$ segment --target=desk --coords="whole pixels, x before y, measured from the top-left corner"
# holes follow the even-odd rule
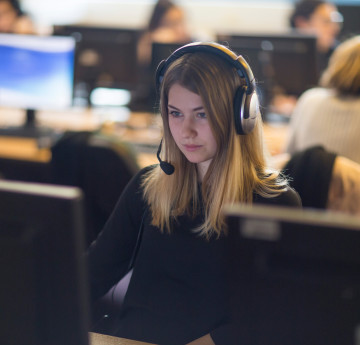
[[[62,131],[68,130],[79,131],[87,131],[100,130],[105,133],[119,137],[122,140],[133,144],[138,154],[139,165],[143,167],[157,162],[156,155],[156,148],[160,141],[162,135],[161,124],[161,118],[152,114],[146,113],[131,113],[127,110],[121,109],[116,113],[115,109],[98,108],[100,109],[72,109],[64,112],[49,112],[43,111],[39,112],[37,117],[39,124],[53,128]],[[50,150],[39,146],[35,139],[13,138],[8,138],[2,137],[0,140],[0,157],[8,158],[12,157],[16,159],[39,161],[43,162],[51,160],[51,155]],[[264,127],[265,141],[272,156],[282,152],[288,131],[288,123],[265,123]],[[14,109],[0,108],[0,126],[19,125],[24,121],[24,111]]]
[[[149,343],[141,342],[127,339],[114,337],[106,335],[95,333],[89,333],[90,339],[90,345],[155,345]]]
[[[269,150],[270,154],[274,156],[283,152],[289,129],[288,123],[264,123],[264,134],[265,142]]]
[[[143,167],[157,162],[156,155],[156,148],[160,142],[161,134],[161,126],[159,122],[160,118],[152,114],[146,113],[131,113],[125,109],[93,109],[75,109],[59,112],[39,111],[37,114],[37,121],[40,125],[52,128],[60,132],[68,130],[71,131],[94,131],[99,130],[104,133],[115,136],[124,141],[133,144],[138,156],[139,165]],[[19,138],[0,136],[0,157],[2,158],[45,163],[51,161],[51,153],[48,145],[35,139],[29,138]],[[25,112],[18,109],[0,108],[0,127],[14,126],[18,126],[22,124],[25,118]]]

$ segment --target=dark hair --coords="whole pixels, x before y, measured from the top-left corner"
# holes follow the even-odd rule
[[[21,16],[25,14],[24,13],[21,8],[20,5],[20,4],[18,0],[0,0],[0,2],[8,2],[15,11],[17,15],[17,16]]]
[[[300,0],[295,6],[294,10],[291,16],[290,17],[290,25],[292,28],[296,28],[296,18],[301,17],[305,19],[309,19],[310,17],[316,10],[320,5],[328,3],[326,2],[328,1],[320,0]]]
[[[160,25],[161,20],[168,11],[170,9],[174,7],[178,7],[171,1],[167,0],[158,0],[158,1],[154,7],[153,10],[149,23],[148,27],[148,31],[152,32],[153,31],[157,29]]]

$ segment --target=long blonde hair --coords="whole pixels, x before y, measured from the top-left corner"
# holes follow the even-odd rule
[[[214,235],[219,236],[226,231],[225,222],[221,212],[225,204],[231,204],[237,202],[252,203],[254,192],[266,197],[274,197],[286,188],[286,181],[281,178],[278,172],[270,170],[266,168],[265,150],[262,133],[262,123],[259,117],[254,129],[249,135],[236,135],[233,105],[234,95],[239,86],[246,83],[231,65],[222,58],[210,53],[198,52],[184,55],[176,60],[168,67],[162,82],[160,94],[160,103],[164,134],[162,155],[164,159],[174,165],[176,171],[170,176],[164,174],[159,167],[152,169],[143,179],[144,196],[150,208],[152,216],[152,224],[159,227],[163,231],[171,232],[172,221],[184,214],[195,217],[204,209],[204,216],[203,223],[193,230],[208,238]],[[188,161],[177,146],[171,134],[168,121],[168,96],[171,86],[177,83],[200,96],[217,144],[217,152],[211,163],[200,188],[198,183],[196,165]]]
[[[340,95],[349,95],[360,96],[360,34],[345,41],[338,46],[331,57],[327,68],[323,73],[320,80],[320,85],[329,88],[334,88]]]

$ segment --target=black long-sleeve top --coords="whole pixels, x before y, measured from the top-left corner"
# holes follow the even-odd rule
[[[140,185],[141,178],[148,167],[139,172],[128,185],[122,194],[110,218],[97,239],[90,247],[88,253],[91,292],[93,299],[97,299],[107,292],[118,280],[126,274],[136,242],[143,215],[143,233],[132,276],[124,302],[117,336],[159,344],[184,344],[209,333],[216,344],[237,344],[236,336],[229,324],[229,305],[226,280],[226,252],[225,237],[206,239],[194,233],[192,229],[202,222],[202,214],[194,219],[187,216],[180,217],[174,226],[171,234],[163,233],[157,228],[151,225]],[[290,189],[279,197],[266,199],[256,195],[254,202],[279,205],[300,206],[301,202],[296,192]]]

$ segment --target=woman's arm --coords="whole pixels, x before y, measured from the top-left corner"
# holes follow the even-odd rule
[[[121,195],[109,219],[96,240],[89,247],[87,253],[87,257],[89,268],[89,278],[91,295],[93,300],[95,300],[104,294],[118,281],[128,272],[128,268],[136,243],[143,212],[144,212],[144,204],[140,187],[140,181],[143,172],[140,172],[131,180]]]

